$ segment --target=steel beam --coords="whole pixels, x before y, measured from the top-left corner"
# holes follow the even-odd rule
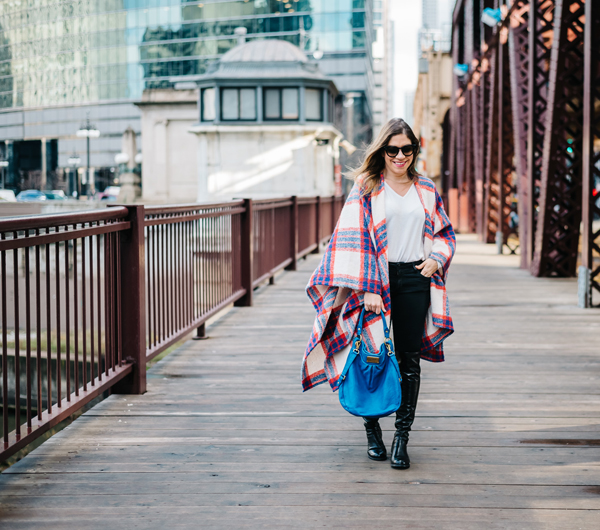
[[[470,233],[475,232],[476,228],[476,204],[475,175],[476,169],[474,161],[474,130],[472,117],[474,110],[471,97],[467,97],[464,105],[465,113],[465,149],[464,153],[465,173],[465,178],[462,192],[464,203],[463,218],[461,222],[462,231]]]
[[[528,104],[527,127],[527,210],[529,214],[526,220],[526,254],[527,266],[530,267],[533,260],[535,241],[535,234],[539,209],[539,198],[542,161],[542,148],[544,139],[549,73],[550,52],[553,35],[554,13],[554,0],[530,0],[528,54]]]
[[[515,156],[512,111],[512,105],[510,73],[508,61],[507,35],[500,40],[498,63],[499,67],[498,104],[499,113],[498,122],[498,168],[499,188],[498,201],[498,222],[496,240],[498,247],[498,253],[502,253],[505,246],[513,255],[518,247],[518,222],[512,210],[516,213],[516,203],[517,199],[514,160]]]
[[[600,307],[600,145],[600,4],[590,1],[585,4],[584,55],[583,135],[582,156],[583,161],[582,174],[582,242],[580,276],[580,304],[584,307]],[[594,223],[598,224],[594,230]]]
[[[495,212],[497,212],[498,192],[498,176],[497,172],[498,164],[498,152],[496,147],[498,142],[498,99],[497,95],[498,85],[498,55],[497,50],[494,50],[490,58],[489,85],[488,117],[486,139],[486,159],[484,205],[484,242],[489,243],[494,243],[497,224],[497,217]]]
[[[486,114],[485,109],[486,93],[483,84],[484,80],[482,75],[471,91],[470,95],[472,111],[471,116],[471,124],[473,132],[473,155],[475,198],[475,217],[476,221],[475,226],[476,232],[483,241],[484,226],[483,209],[483,187],[485,162],[485,118]]]
[[[535,233],[535,245],[531,272],[536,276],[574,276],[576,272],[581,218],[582,182],[583,112],[583,52],[584,4],[582,0],[556,0],[553,39],[551,53],[539,199],[539,210]]]
[[[521,257],[521,268],[529,268],[527,238],[528,217],[527,154],[527,130],[529,106],[528,83],[529,50],[528,41],[528,24],[530,4],[528,0],[517,0],[518,6],[512,15],[508,39],[509,51],[510,80],[515,160],[516,184],[518,199],[518,234]]]

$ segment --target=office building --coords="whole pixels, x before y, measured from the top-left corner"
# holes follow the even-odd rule
[[[378,133],[382,125],[395,115],[393,105],[394,83],[394,24],[389,15],[389,0],[374,0],[373,7],[373,22],[375,37],[373,45],[373,61],[375,88],[374,86],[373,121],[374,134]]]
[[[447,170],[447,165],[442,157],[444,142],[444,131],[447,127],[452,85],[452,62],[450,57],[453,0],[422,0],[422,21],[419,33],[419,77],[413,104],[415,134],[421,138],[421,153],[418,164],[418,170],[438,183],[442,174]]]
[[[451,47],[452,16],[455,0],[422,0],[422,16],[421,27],[419,33],[419,38],[420,50],[431,50],[436,51],[449,52]]]
[[[348,112],[338,117],[343,131],[352,143],[361,144],[371,138],[374,85],[371,45],[373,41],[372,0],[207,0],[190,2],[183,0],[38,0],[34,2],[0,2],[0,160],[8,160],[4,185],[17,190],[30,187],[65,187],[70,173],[87,164],[86,138],[77,135],[78,130],[97,130],[101,136],[90,138],[90,173],[83,173],[90,186],[100,190],[115,178],[115,156],[121,151],[122,135],[129,126],[139,135],[141,130],[139,102],[145,89],[169,88],[173,78],[204,74],[212,63],[236,45],[235,28],[245,27],[247,41],[262,39],[283,39],[299,47],[313,60],[317,61],[322,72],[334,81],[346,103],[352,101],[351,123],[347,123]]]

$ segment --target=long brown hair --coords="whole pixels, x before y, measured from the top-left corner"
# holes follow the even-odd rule
[[[407,173],[411,179],[415,178],[418,174],[415,168],[416,161],[419,153],[419,142],[411,128],[403,119],[397,118],[393,118],[386,123],[381,129],[377,137],[365,150],[365,155],[364,160],[361,165],[350,172],[350,177],[357,181],[362,190],[363,196],[371,193],[375,187],[379,185],[380,175],[385,167],[385,162],[384,155],[382,148],[388,145],[391,138],[396,135],[403,134],[407,136],[411,143],[418,146],[413,154],[413,159],[408,169]]]

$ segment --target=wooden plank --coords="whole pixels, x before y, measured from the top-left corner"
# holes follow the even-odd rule
[[[398,528],[404,526],[417,529],[439,529],[442,520],[444,530],[513,530],[525,528],[529,530],[562,530],[569,528],[594,529],[597,522],[595,511],[585,510],[493,509],[417,507],[408,510],[403,506],[392,506],[384,509],[363,504],[351,508],[318,504],[295,506],[284,505],[271,507],[267,510],[262,506],[249,506],[235,501],[229,506],[202,506],[202,528],[301,528],[323,526],[339,526],[342,521],[356,528],[372,528],[375,520],[380,525]],[[103,526],[113,529],[128,529],[142,526],[154,528],[172,528],[174,519],[180,527],[198,528],[199,510],[192,500],[188,506],[144,506],[134,512],[131,505],[105,508],[84,505],[79,508],[76,516],[66,517],[63,508],[48,508],[30,511],[25,515],[19,510],[5,515],[1,528],[22,529],[41,524],[46,528],[65,530],[96,529]]]
[[[162,445],[170,447],[177,445],[210,445],[216,443],[232,445],[272,445],[321,446],[326,436],[328,444],[347,447],[364,445],[364,433],[356,431],[285,431],[253,429],[230,429],[217,432],[210,430],[183,430],[173,433],[138,429],[133,433],[124,425],[123,428],[112,432],[87,432],[79,434],[73,433],[63,439],[47,441],[48,445],[56,444],[65,447],[103,446],[114,445],[118,446],[137,445]],[[475,447],[484,446],[491,447],[520,446],[525,445],[545,448],[554,439],[561,445],[600,447],[600,438],[590,438],[579,432],[563,432],[560,437],[549,437],[546,431],[513,433],[477,432],[477,434],[447,431],[432,431],[416,431],[411,434],[411,445],[416,446]],[[384,441],[390,445],[393,436],[393,430],[385,430],[383,436]]]
[[[410,491],[385,492],[364,488],[358,493],[343,491],[339,493],[315,492],[307,482],[300,488],[292,488],[289,492],[276,483],[255,482],[241,487],[237,484],[223,484],[219,487],[211,484],[198,485],[194,484],[169,484],[170,491],[167,495],[158,483],[151,491],[130,493],[132,484],[110,486],[94,484],[94,503],[97,508],[111,508],[135,505],[150,505],[157,507],[197,506],[198,508],[236,505],[269,507],[318,505],[329,506],[363,507],[367,496],[369,506],[385,507],[471,509],[541,509],[596,510],[600,508],[599,496],[579,491],[577,495],[564,497],[557,490],[553,496],[535,496],[522,491],[523,495],[514,494],[504,495],[494,492],[475,494],[466,491],[459,494],[440,492],[436,495],[426,490],[422,491],[420,486],[412,487]],[[89,501],[90,495],[80,495],[76,489],[68,484],[60,484],[65,494],[55,495],[45,495],[42,488],[16,488],[15,494],[5,501],[2,509],[19,511],[34,502],[36,510],[46,509],[67,508],[76,503],[83,505]]]
[[[332,446],[324,446],[321,452],[298,449],[294,451],[285,446],[274,448],[262,446],[249,446],[242,451],[232,446],[215,445],[200,447],[178,446],[166,453],[157,463],[154,448],[119,447],[103,448],[93,452],[85,449],[68,450],[66,457],[64,452],[41,453],[11,474],[39,475],[82,473],[120,473],[181,474],[202,472],[216,467],[220,470],[230,469],[227,465],[234,464],[238,470],[253,473],[258,465],[262,473],[274,468],[265,467],[264,461],[268,461],[278,470],[290,473],[303,473],[306,468],[326,469],[334,473],[342,473],[345,466],[352,465],[352,471],[368,474],[383,472],[382,465],[373,467],[365,464],[365,452],[359,449],[344,451]],[[598,450],[556,451],[545,449],[514,452],[477,448],[467,451],[463,448],[450,449],[413,447],[414,466],[421,474],[429,465],[442,466],[452,462],[457,479],[456,466],[464,466],[470,480],[475,472],[490,472],[495,469],[486,466],[505,466],[506,472],[512,471],[520,484],[526,483],[526,475],[519,475],[519,468],[524,465],[546,467],[586,466],[584,482],[594,485],[598,483],[597,463],[600,454]],[[570,476],[560,471],[555,477],[556,483],[566,477],[564,484],[570,484]],[[486,478],[483,483],[497,483],[498,478],[492,475]],[[475,478],[475,484],[482,483],[480,478]],[[371,476],[370,481],[377,481]]]

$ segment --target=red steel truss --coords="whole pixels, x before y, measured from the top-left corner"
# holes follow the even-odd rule
[[[496,241],[499,251],[521,252],[521,266],[536,276],[580,277],[580,301],[583,306],[600,305],[600,4],[589,0],[458,0],[454,10],[452,52],[454,64],[467,64],[470,72],[461,76],[454,75],[454,91],[450,116],[450,139],[446,144],[452,152],[446,157],[450,174],[445,181],[444,196],[458,196],[458,229],[463,232],[476,232],[485,243]],[[494,28],[483,24],[480,19],[485,8],[500,9],[502,19]]]

